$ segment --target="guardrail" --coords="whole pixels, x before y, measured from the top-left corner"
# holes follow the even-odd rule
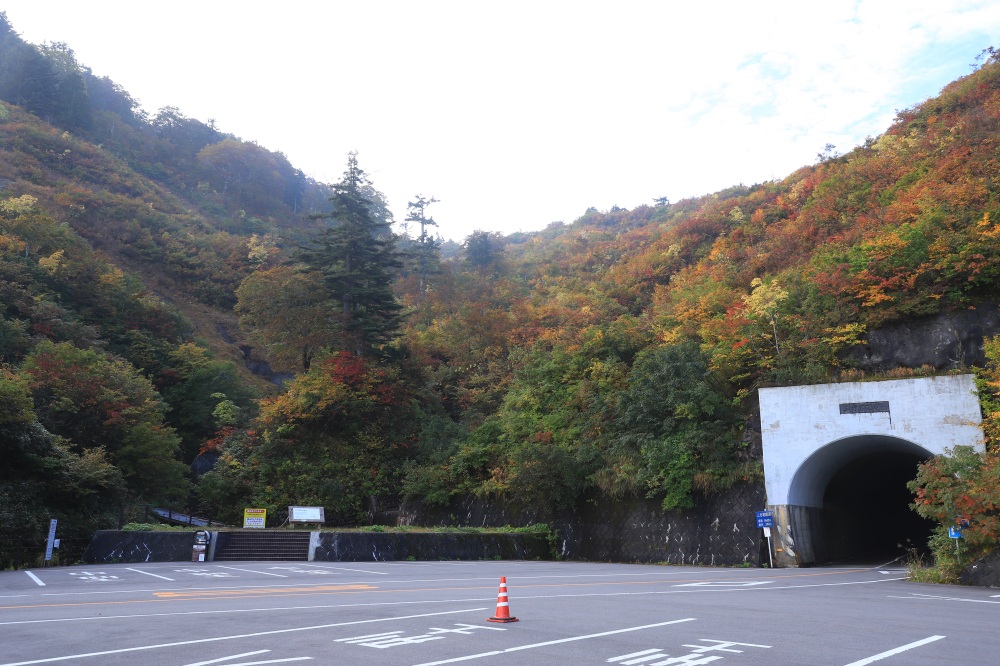
[[[216,526],[227,527],[225,524],[205,518],[198,517],[175,511],[168,509],[149,507],[148,512],[162,519],[174,524],[204,527]]]

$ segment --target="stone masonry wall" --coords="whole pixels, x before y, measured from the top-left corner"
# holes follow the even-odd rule
[[[551,559],[549,544],[544,536],[527,534],[398,533],[344,532],[318,532],[318,540],[312,557],[314,561],[354,562],[373,561],[396,561],[410,559],[427,561],[442,560],[479,560],[488,559],[521,560]]]
[[[130,532],[115,530],[100,530],[94,536],[83,555],[83,561],[91,564],[191,561],[195,532]]]
[[[568,559],[626,562],[659,562],[724,566],[759,565],[768,561],[762,530],[756,527],[755,512],[764,508],[764,490],[761,482],[736,486],[715,496],[698,498],[694,509],[664,512],[656,500],[639,498],[614,500],[594,496],[583,499],[574,510],[548,516],[531,509],[513,510],[507,502],[466,497],[447,507],[424,507],[417,503],[406,503],[401,510],[399,518],[401,524],[433,526],[440,525],[499,526],[547,522],[557,533],[556,554]]]

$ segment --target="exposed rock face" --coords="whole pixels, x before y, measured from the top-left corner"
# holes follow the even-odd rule
[[[967,567],[960,576],[961,584],[985,587],[1000,587],[1000,550],[995,550],[983,558]]]
[[[867,372],[883,372],[896,368],[917,368],[928,365],[938,370],[948,370],[984,364],[985,360],[983,349],[983,339],[1000,334],[1000,307],[995,303],[984,303],[965,310],[944,313],[930,317],[893,325],[870,332],[867,336],[867,343],[856,347],[848,353],[848,360]]]

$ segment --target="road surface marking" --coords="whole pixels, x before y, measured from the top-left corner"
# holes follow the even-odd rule
[[[240,654],[185,665],[188,666],[208,666],[214,664],[220,664],[235,659],[263,654],[271,651],[269,650],[258,651]],[[250,666],[267,664],[284,663],[298,661],[312,660],[312,657],[297,657],[293,658],[287,658],[227,664],[227,666]]]
[[[310,565],[311,566],[315,566],[319,568],[353,572],[370,574],[375,575],[388,575],[388,572],[382,572],[358,569],[341,567],[330,566]]]
[[[749,587],[774,583],[776,581],[748,581],[744,582],[738,581],[725,582],[721,581],[705,581],[707,582],[687,583],[676,585],[673,587],[717,587],[726,588]]]
[[[35,582],[40,586],[45,586],[46,584],[39,579],[36,575],[29,571],[25,571],[26,574]]]
[[[377,590],[377,587],[364,584],[355,584],[353,585],[325,585],[295,588],[274,588],[252,589],[221,590],[179,592],[167,591],[154,593],[154,597],[174,599],[190,598],[237,597],[251,595],[267,595],[293,593],[331,592],[350,591]]]
[[[886,658],[927,644],[945,638],[945,636],[935,635],[924,639],[907,644],[891,650],[874,655],[871,657],[848,664],[845,666],[863,666]]]
[[[356,625],[448,615],[463,613],[481,612],[489,610],[488,608],[471,608],[466,609],[413,615],[343,622],[250,633],[174,642],[69,655],[25,661],[4,663],[0,666],[26,666],[118,654],[209,643],[231,640],[254,638]]]
[[[289,577],[283,574],[278,574],[243,568],[222,565],[218,565],[217,564],[218,568],[254,573],[271,576],[280,577]]]
[[[514,647],[501,650],[464,656],[440,661],[422,663],[415,666],[435,666],[466,661],[513,652],[532,649],[570,642],[578,641],[653,628],[682,623],[696,620],[696,618],[684,618],[665,622],[602,632],[598,633],[572,637]]]
[[[982,599],[973,599],[957,597],[912,593],[907,596],[891,596],[888,598],[926,600],[935,600],[956,601],[972,603],[1000,604],[1000,601],[993,601]],[[1000,595],[990,595],[995,597]]]
[[[132,568],[125,568],[127,570],[135,572],[149,576],[154,577],[173,582],[175,579],[170,578],[156,574],[155,574],[138,569]]]
[[[517,593],[519,599],[542,599],[657,595],[750,592],[770,592],[782,590],[884,583],[906,579],[902,577],[890,579],[884,578],[874,580],[759,587],[742,587],[677,589],[652,591],[624,592],[587,592],[576,594],[531,594]],[[146,603],[160,603],[172,601],[174,596],[185,599],[208,598],[220,598],[218,593],[231,594],[243,592],[248,598],[247,588],[210,588],[202,591],[184,592],[177,593],[152,591],[156,596],[165,598],[119,601],[82,602],[0,606],[0,610],[46,607],[71,607],[97,605],[128,605]],[[381,588],[373,587],[367,590],[336,590],[337,586],[331,586],[331,592],[355,593],[361,591],[393,594],[453,591],[460,592],[469,592],[487,589],[495,590],[495,584],[487,588],[481,586],[471,587],[417,588],[403,589]],[[290,592],[289,597],[303,594],[302,590],[295,592],[296,588],[279,587],[263,589],[250,589],[249,592],[262,596],[281,596],[286,591]],[[448,600],[457,603],[481,603],[495,598],[495,591],[492,596]],[[526,585],[521,588],[548,587],[575,587],[579,584],[559,584],[555,585]],[[429,601],[399,603],[432,603]],[[637,584],[652,584],[648,580]],[[350,584],[338,587],[351,588]],[[607,583],[611,585],[620,585],[623,583]],[[329,607],[317,604],[317,608]],[[602,586],[600,582],[592,586]],[[318,588],[308,588],[319,592]],[[665,584],[670,581],[658,581]]]

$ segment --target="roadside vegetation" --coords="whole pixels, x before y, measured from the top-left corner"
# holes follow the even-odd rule
[[[915,561],[910,565],[913,579],[928,582],[958,583],[961,572],[972,563],[996,550],[1000,544],[1000,338],[991,338],[985,346],[989,362],[977,375],[977,386],[984,416],[985,451],[978,452],[969,447],[957,447],[947,455],[935,457],[920,466],[917,478],[908,485],[915,494],[914,509],[922,516],[936,522],[937,526],[929,542],[933,557],[931,562]]]
[[[534,510],[542,520],[573,507],[589,492],[608,498],[649,497],[670,511],[737,484],[761,482],[761,454],[756,425],[756,388],[769,385],[877,378],[856,367],[847,352],[884,325],[995,303],[1000,287],[1000,64],[991,50],[977,70],[947,86],[939,96],[901,111],[886,132],[841,155],[829,151],[784,178],[674,202],[661,197],[635,209],[585,210],[577,220],[510,236],[475,229],[459,244],[434,235],[433,197],[415,194],[404,220],[396,220],[356,154],[347,156],[343,178],[332,184],[315,183],[278,154],[168,107],[149,115],[115,82],[93,76],[66,44],[28,45],[0,13],[0,409],[0,567],[32,562],[51,518],[59,519],[71,561],[94,530],[141,520],[146,504],[157,504],[237,525],[245,506],[264,507],[272,517],[289,505],[324,506],[329,524],[354,527],[381,520],[368,509],[410,499],[438,508],[471,494]],[[970,512],[969,548],[980,521],[977,506],[955,507],[924,477],[925,511]],[[981,374],[988,438],[997,442],[996,376]]]

